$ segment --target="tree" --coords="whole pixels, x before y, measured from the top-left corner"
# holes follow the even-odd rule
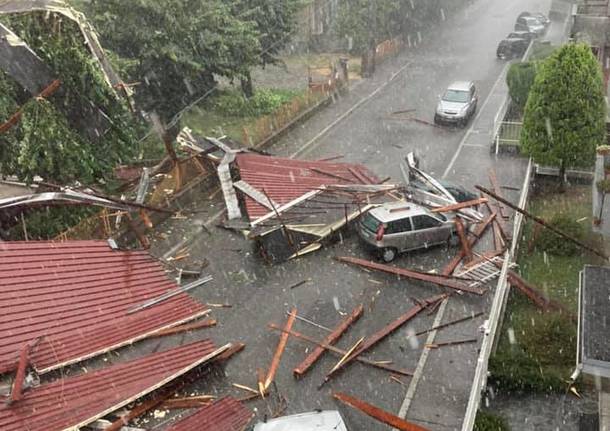
[[[162,2],[155,0],[97,0],[91,6],[91,13],[105,45],[121,57],[130,60],[130,79],[140,83],[136,88],[136,101],[146,111],[157,111],[165,122],[169,121],[177,111],[208,92],[215,86],[215,76],[223,76],[230,79],[247,77],[251,66],[259,64],[260,44],[254,21],[242,21],[232,13],[231,2],[220,0],[166,0]]]
[[[86,47],[78,26],[70,20],[64,20],[57,14],[36,13],[5,16],[2,21],[13,30],[38,55],[61,82],[60,89],[47,100],[36,101],[8,76],[0,72],[0,112],[6,120],[23,105],[21,120],[7,132],[0,134],[0,171],[5,175],[16,175],[22,180],[31,181],[36,174],[51,182],[66,183],[77,181],[84,183],[100,182],[111,176],[113,167],[135,153],[135,121],[126,107],[105,81],[99,68]],[[91,111],[106,119],[104,130],[94,130],[86,127],[91,118]]]
[[[590,48],[583,44],[568,44],[560,48],[540,65],[526,105],[521,140],[522,150],[537,162],[546,165],[558,166],[560,170],[560,190],[564,189],[565,170],[569,167],[587,167],[593,163],[597,146],[602,145],[606,137],[606,105],[604,97],[601,69]]]
[[[511,99],[522,113],[525,108],[531,87],[533,85],[536,75],[536,62],[520,62],[511,65],[508,71],[506,79]]]
[[[238,19],[254,24],[260,47],[257,63],[264,68],[267,64],[276,64],[280,61],[278,57],[279,52],[290,42],[290,38],[296,27],[296,16],[302,5],[302,0],[238,0],[233,3],[233,12]],[[241,80],[242,90],[246,97],[251,97],[254,91],[249,70]]]

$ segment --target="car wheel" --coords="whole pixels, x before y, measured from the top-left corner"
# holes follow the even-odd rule
[[[396,257],[398,253],[397,254],[397,249],[396,249],[392,247],[387,247],[381,250],[381,258],[384,262],[388,263],[393,261]]]

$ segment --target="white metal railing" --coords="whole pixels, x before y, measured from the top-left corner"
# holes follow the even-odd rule
[[[500,327],[501,318],[504,312],[510,287],[507,280],[508,272],[512,265],[513,260],[518,249],[519,237],[523,226],[524,216],[520,213],[516,213],[513,229],[513,241],[510,250],[505,251],[503,265],[495,292],[489,316],[483,326],[485,332],[478,359],[465,417],[462,427],[462,431],[469,431],[473,429],[482,394],[487,382],[489,359],[492,353],[498,331]],[[525,209],[529,195],[531,178],[534,164],[530,158],[528,165],[525,179],[521,191],[518,208]]]
[[[511,102],[510,96],[508,92],[507,93],[504,100],[494,119],[494,124],[492,132],[493,140],[495,144],[495,153],[497,156],[499,152],[500,140],[501,140],[500,136],[502,125],[507,112]],[[531,55],[532,50],[535,42],[533,39],[528,46],[527,50],[526,50],[521,59],[521,63],[527,61]]]

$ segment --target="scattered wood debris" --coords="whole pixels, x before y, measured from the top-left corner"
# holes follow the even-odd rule
[[[387,371],[397,374],[408,376],[412,376],[414,371],[398,369],[388,365],[386,361],[375,361],[360,357],[355,357],[354,360]],[[341,356],[345,355],[346,351],[332,345],[326,344],[307,336],[293,330],[286,333],[297,338],[311,343],[321,347],[337,355]],[[280,327],[272,323],[268,325],[270,329],[276,330],[282,332],[285,330]]]
[[[349,406],[358,410],[380,422],[395,428],[396,429],[402,431],[428,431],[426,428],[416,425],[379,408],[358,399],[345,394],[337,392],[332,394],[334,398]]]
[[[342,262],[361,266],[372,269],[396,275],[421,281],[429,282],[437,285],[450,288],[456,290],[475,294],[482,295],[486,292],[481,289],[470,287],[462,281],[458,279],[453,279],[421,272],[400,268],[352,257],[337,257],[338,260]]]
[[[320,344],[325,345],[330,345],[335,344],[353,323],[354,323],[362,316],[364,309],[362,304],[357,307],[344,319],[340,323]],[[294,376],[298,378],[304,375],[323,354],[326,349],[319,344],[293,371]]]
[[[287,332],[282,332],[277,348],[266,376],[264,380],[262,393],[267,391],[273,381],[282,356],[284,350],[286,346],[289,335]],[[293,308],[287,320],[286,324],[284,328],[287,331],[290,331],[296,318],[297,310],[296,308]]]

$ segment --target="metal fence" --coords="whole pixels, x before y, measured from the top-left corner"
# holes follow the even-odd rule
[[[504,261],[501,272],[494,295],[489,317],[483,325],[484,337],[481,346],[469,399],[468,405],[464,421],[462,425],[462,431],[472,431],[483,391],[487,384],[488,368],[489,359],[492,353],[498,337],[498,332],[502,325],[502,321],[510,289],[508,281],[508,272],[518,250],[519,241],[523,226],[524,218],[522,214],[516,213],[513,229],[513,240],[510,250],[506,251],[503,257]],[[533,164],[530,158],[526,175],[521,192],[519,203],[519,208],[524,209],[528,200],[533,169]]]
[[[520,142],[520,138],[521,132],[523,125],[523,121],[501,121],[499,124],[498,130],[496,134],[496,154],[500,146],[505,145],[518,146]]]

